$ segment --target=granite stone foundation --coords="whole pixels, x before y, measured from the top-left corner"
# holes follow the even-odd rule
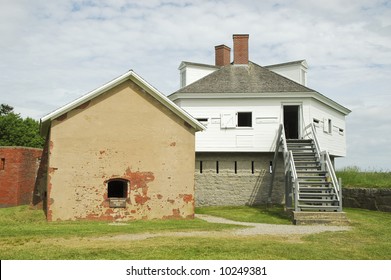
[[[358,208],[381,211],[391,212],[391,189],[362,188],[343,188],[343,206],[346,207]]]
[[[196,153],[196,160],[195,183],[195,192],[196,206],[222,206],[261,205],[267,203],[269,189],[271,177],[270,168],[270,163],[273,159],[273,153]],[[272,192],[272,203],[281,204],[284,202],[284,178],[282,168],[282,160],[279,159],[275,181],[275,186]]]

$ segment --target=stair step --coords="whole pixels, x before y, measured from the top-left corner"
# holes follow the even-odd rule
[[[330,206],[308,205],[300,205],[299,203],[298,207],[303,211],[308,210],[312,211],[316,210],[321,211],[337,211],[339,208],[339,206]]]
[[[319,166],[321,165],[318,161],[314,160],[310,161],[312,160],[308,160],[302,159],[304,160],[298,160],[296,159],[294,160],[295,164],[296,166],[296,164],[300,166],[308,164],[309,165],[315,165]]]
[[[296,158],[300,159],[303,158],[317,158],[316,154],[312,152],[291,152],[293,153],[293,157]]]
[[[328,177],[324,175],[318,176],[303,176],[298,175],[298,179],[301,180],[310,180],[308,181],[315,180],[313,181],[317,180],[321,180],[325,181],[327,178]]]
[[[318,181],[299,181],[299,184],[302,188],[302,186],[309,185],[314,186],[312,185],[326,186],[331,184],[331,182],[326,182],[322,181],[324,182]]]
[[[346,212],[324,211],[318,211],[315,210],[311,211],[293,211],[292,214],[293,223],[296,225],[309,225],[313,224],[336,225],[349,225],[349,221],[346,216]]]
[[[318,175],[322,174],[326,174],[328,173],[327,171],[317,170],[313,171],[303,170],[297,170],[298,175],[299,174],[320,174]],[[297,167],[295,168],[297,169]]]
[[[299,197],[301,198],[308,197],[332,197],[336,195],[333,193],[299,193]]]
[[[331,187],[322,186],[320,187],[314,186],[300,186],[299,184],[300,192],[300,193],[305,192],[313,192],[317,191],[315,192],[324,191],[331,191],[335,189]]]
[[[320,199],[312,198],[299,198],[298,200],[299,202],[310,203],[334,203],[339,201],[335,199],[328,199],[318,198]]]
[[[291,150],[292,152],[297,151],[314,151],[314,147],[310,147],[304,146],[306,147],[298,146],[288,146],[288,150]]]

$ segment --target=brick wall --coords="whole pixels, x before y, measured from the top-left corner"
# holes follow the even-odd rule
[[[37,171],[42,153],[42,149],[19,147],[0,147],[0,207],[8,207],[27,204],[30,204],[32,200],[32,196],[34,188]]]
[[[195,192],[196,206],[255,205],[261,205],[267,203],[268,194],[271,177],[269,170],[270,162],[273,158],[273,153],[196,153],[196,160],[195,183]],[[275,181],[277,186],[273,189],[272,198],[272,202],[278,204],[284,203],[284,179],[282,169],[282,163],[279,159]]]

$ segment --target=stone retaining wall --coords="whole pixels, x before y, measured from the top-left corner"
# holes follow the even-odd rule
[[[391,189],[362,188],[343,188],[343,207],[361,208],[365,209],[374,210],[380,211],[391,212]]]

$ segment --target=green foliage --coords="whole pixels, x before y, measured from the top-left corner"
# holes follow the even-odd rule
[[[28,147],[43,148],[44,142],[44,138],[40,136],[39,131],[39,122],[29,117],[23,119],[20,115],[13,112],[13,108],[11,106],[4,104],[0,104],[0,146],[23,146]]]
[[[353,166],[351,167],[347,167],[340,170],[336,172],[337,177],[342,179],[342,183],[343,187],[351,187],[374,188],[391,188],[391,172],[375,171],[362,171],[358,166]]]

